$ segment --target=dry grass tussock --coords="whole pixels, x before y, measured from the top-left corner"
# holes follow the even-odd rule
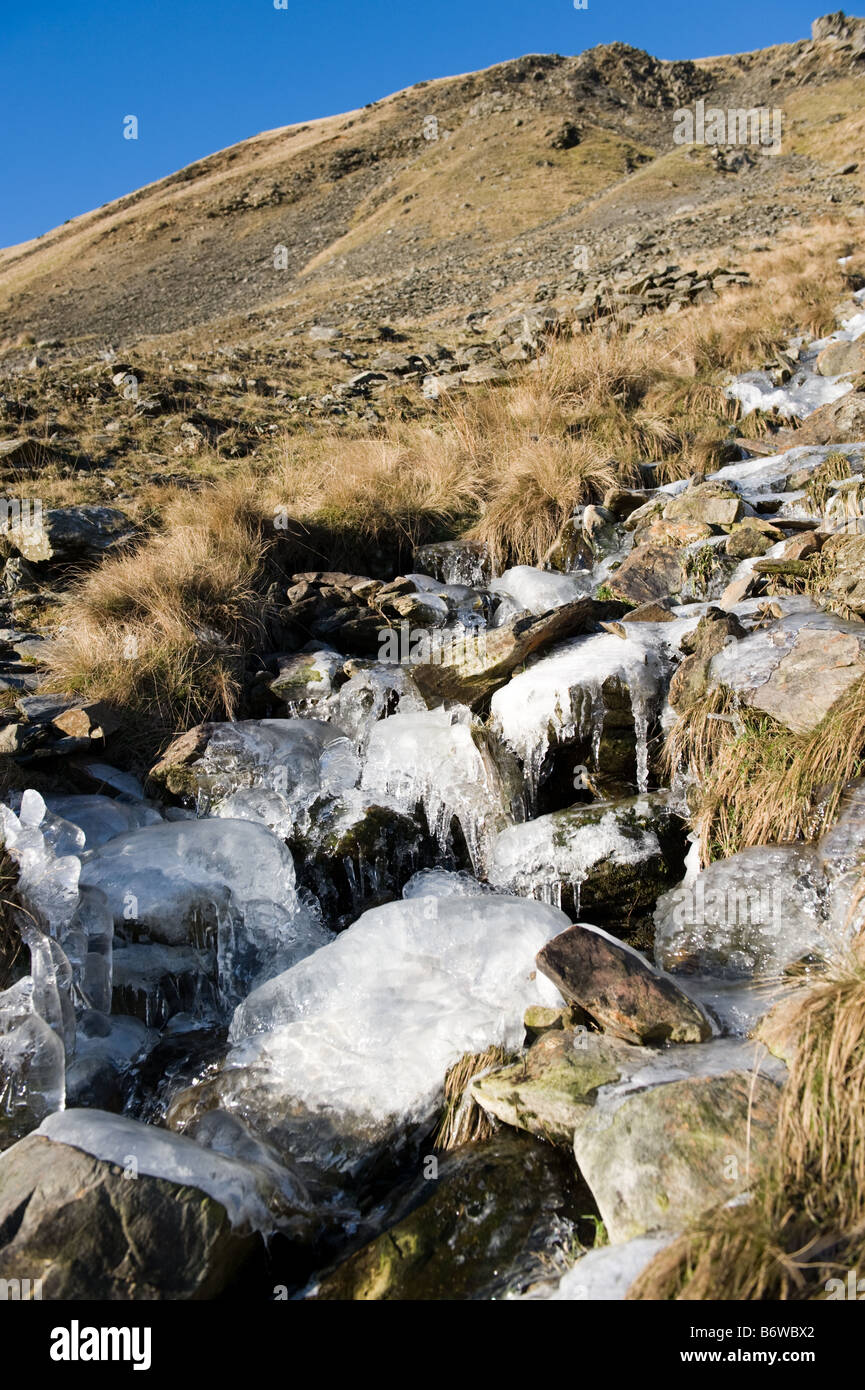
[[[435,1138],[435,1147],[444,1150],[454,1149],[465,1143],[490,1138],[494,1131],[492,1121],[471,1097],[469,1089],[471,1082],[485,1072],[507,1065],[515,1060],[515,1056],[499,1046],[493,1046],[478,1054],[466,1054],[447,1071],[444,1084],[444,1106]]]
[[[794,996],[787,1020],[797,1043],[781,1098],[777,1137],[769,1166],[755,1184],[748,1203],[714,1209],[653,1260],[627,1293],[628,1299],[725,1300],[809,1300],[825,1298],[828,1279],[846,1280],[847,1272],[865,1265],[865,940],[859,935],[845,955],[830,964],[821,978],[803,984]]]
[[[179,495],[164,530],[138,549],[110,560],[89,574],[68,596],[66,618],[51,659],[53,684],[101,699],[138,716],[138,731],[145,740],[210,717],[232,717],[238,703],[243,652],[262,631],[263,605],[259,579],[267,542],[257,507],[250,505],[245,487],[239,482],[190,497]]]
[[[668,768],[687,767],[695,780],[692,792],[692,821],[700,837],[702,863],[725,857],[749,846],[815,838],[836,819],[848,780],[861,776],[865,765],[865,681],[855,684],[812,732],[795,734],[772,719],[737,709],[730,692],[716,691],[679,717],[668,736],[665,755]]]

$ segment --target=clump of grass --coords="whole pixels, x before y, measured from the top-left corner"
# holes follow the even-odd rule
[[[178,500],[163,532],[149,539],[135,551],[108,561],[92,572],[68,595],[65,624],[51,652],[51,684],[101,699],[123,712],[131,728],[148,744],[202,719],[234,717],[240,695],[245,653],[263,633],[262,575],[268,543],[260,514],[239,483]]]
[[[446,1150],[454,1149],[465,1143],[490,1138],[494,1131],[493,1122],[471,1096],[469,1087],[472,1081],[487,1071],[507,1065],[515,1060],[514,1054],[499,1046],[493,1046],[478,1054],[466,1054],[447,1071],[444,1086],[444,1106],[434,1142],[436,1148]]]
[[[713,1209],[654,1260],[629,1289],[628,1299],[803,1300],[823,1298],[829,1278],[845,1279],[848,1269],[861,1269],[865,1260],[865,943],[860,935],[845,956],[833,962],[821,978],[801,986],[789,1021],[797,1043],[781,1098],[777,1136],[770,1161],[746,1203]]]
[[[833,452],[827,456],[811,476],[806,487],[807,500],[813,512],[822,514],[833,492],[832,483],[853,477],[853,471],[848,457],[840,452]]]
[[[865,680],[856,683],[812,732],[794,733],[773,719],[744,710],[737,712],[735,697],[722,690],[711,691],[707,698],[681,713],[668,738],[664,754],[668,768],[687,767],[695,783],[691,789],[693,822],[700,838],[702,863],[728,856],[750,846],[814,838],[837,818],[846,782],[862,774],[865,763]]]

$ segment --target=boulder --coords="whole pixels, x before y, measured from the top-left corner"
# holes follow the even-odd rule
[[[722,685],[737,692],[741,703],[770,716],[794,732],[803,733],[814,729],[839,701],[865,674],[865,626],[822,614],[811,615],[794,614],[762,628],[711,658],[709,686]]]
[[[541,1036],[517,1063],[488,1072],[471,1083],[471,1096],[486,1113],[504,1123],[556,1144],[571,1148],[575,1129],[582,1124],[595,1101],[598,1088],[631,1076],[650,1060],[653,1054],[647,1049],[633,1046],[616,1038],[582,1028],[577,1031],[557,1029]]]
[[[666,521],[679,521],[703,523],[712,527],[723,527],[732,526],[742,514],[744,507],[741,497],[731,489],[715,482],[693,483],[682,492],[673,497],[665,507],[663,515]]]
[[[234,1228],[224,1205],[192,1183],[151,1176],[130,1167],[136,1158],[131,1146],[126,1163],[103,1160],[72,1146],[34,1133],[0,1156],[0,1279],[41,1281],[43,1297],[53,1300],[209,1300],[223,1291],[260,1243],[250,1228]]]
[[[320,1300],[488,1300],[506,1297],[545,1277],[550,1263],[550,1225],[563,1226],[568,1220],[581,1185],[574,1182],[573,1165],[548,1145],[536,1144],[519,1135],[503,1134],[482,1145],[467,1145],[454,1153],[427,1157],[432,1176],[418,1179],[402,1204],[402,1211],[383,1233],[357,1251],[315,1285],[308,1296]],[[581,1199],[588,1209],[592,1200],[583,1187]]]
[[[488,880],[505,891],[546,898],[550,896],[573,916],[583,910],[602,911],[607,919],[622,920],[653,906],[659,893],[679,877],[685,854],[681,823],[671,812],[664,794],[627,798],[616,802],[574,806],[502,830],[489,851]]]
[[[700,1042],[711,1036],[712,1028],[708,1017],[670,978],[661,974],[637,951],[596,928],[584,924],[575,926],[547,942],[537,956],[538,969],[553,981],[564,997],[584,1009],[605,1031],[632,1043],[669,1041],[685,1043]]]
[[[682,576],[679,550],[672,546],[648,544],[635,547],[619,568],[608,579],[607,586],[614,597],[621,599],[636,606],[677,594],[682,586]]]
[[[865,371],[865,340],[830,342],[819,354],[815,364],[817,372],[826,377],[857,375]]]
[[[583,1124],[575,1131],[574,1152],[579,1170],[589,1184],[613,1244],[624,1242],[653,1231],[678,1231],[697,1219],[706,1209],[726,1202],[747,1190],[770,1153],[775,1129],[778,1089],[768,1078],[735,1071],[724,1074],[692,1077],[617,1096],[614,1091],[608,1102],[590,1109]]]
[[[94,561],[131,540],[135,534],[134,526],[124,513],[112,508],[93,506],[80,506],[48,510],[42,514],[38,524],[27,525],[5,518],[0,522],[0,535],[5,543],[27,560],[34,563],[51,561],[74,562]]]

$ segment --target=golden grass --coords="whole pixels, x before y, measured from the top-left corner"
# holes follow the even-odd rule
[[[692,820],[700,839],[701,859],[704,864],[750,846],[815,838],[837,818],[846,782],[862,774],[865,763],[865,680],[854,685],[812,732],[796,734],[770,718],[739,710],[729,692],[716,690],[692,708],[682,712],[669,734],[664,755],[669,770],[686,766],[696,781],[692,793]]]
[[[484,1072],[506,1065],[515,1060],[514,1055],[502,1047],[493,1046],[478,1054],[466,1054],[447,1071],[444,1084],[444,1106],[434,1142],[436,1148],[445,1150],[454,1149],[465,1143],[490,1138],[494,1131],[493,1122],[471,1097],[469,1089],[471,1082]]]
[[[797,1043],[781,1098],[777,1136],[769,1166],[755,1184],[749,1202],[712,1210],[654,1260],[629,1289],[628,1299],[804,1300],[825,1298],[827,1281],[865,1266],[865,941],[859,936],[847,954],[832,962],[821,979],[803,984],[794,1000],[789,1021]]]
[[[192,497],[179,495],[163,532],[144,542],[138,549],[103,563],[70,592],[65,604],[66,618],[52,652],[52,684],[106,700],[126,714],[145,743],[206,718],[232,718],[238,706],[244,651],[262,636],[264,612],[260,578],[268,543],[260,517],[242,481]]]

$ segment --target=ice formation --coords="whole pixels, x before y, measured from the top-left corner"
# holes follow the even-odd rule
[[[349,740],[338,726],[313,719],[267,719],[216,725],[200,758],[191,767],[191,776],[198,790],[198,814],[217,814],[235,818],[264,819],[285,835],[302,819],[312,799],[323,793],[357,785],[359,766]]]
[[[520,612],[541,614],[591,593],[592,585],[591,577],[588,572],[581,574],[562,574],[529,566],[517,566],[505,571],[499,578],[492,581],[489,587],[491,592],[502,596],[503,601],[496,613],[497,626],[505,618]]]
[[[330,935],[298,899],[292,853],[265,825],[247,821],[213,818],[147,826],[118,837],[83,857],[80,882],[104,892],[117,930],[127,939],[143,938],[171,946],[216,944],[220,987],[225,1000],[234,1002],[256,983],[285,968],[325,942]]]
[[[496,756],[493,747],[464,706],[398,714],[378,722],[371,731],[362,780],[363,790],[392,796],[398,804],[411,811],[421,803],[429,827],[443,851],[447,850],[453,820],[459,824],[475,872],[482,868],[490,836],[521,812],[516,786],[512,785],[508,770]]]
[[[433,1119],[447,1069],[464,1055],[495,1045],[519,1047],[523,1036],[523,1012],[531,1003],[558,1004],[558,992],[535,968],[535,955],[542,945],[570,925],[563,913],[548,905],[495,895],[452,896],[414,898],[370,910],[328,946],[254,992],[235,1012],[230,1034],[233,1046],[219,1082],[224,1108],[243,1112],[256,1129],[279,1131],[286,1118],[306,1111],[307,1123],[296,1126],[290,1143],[298,1157],[323,1148],[336,1161]]]
[[[65,1102],[65,1055],[63,1041],[36,1010],[34,996],[35,989],[32,977],[25,977],[0,994],[0,1149],[9,1140],[26,1134],[54,1110],[61,1109]]]
[[[501,888],[561,906],[564,885],[573,889],[575,912],[579,912],[580,888],[594,867],[605,861],[618,866],[647,864],[662,859],[660,845],[654,830],[624,823],[624,818],[613,809],[597,814],[598,807],[585,807],[587,822],[563,825],[564,812],[543,816],[504,830],[496,837],[490,850],[488,874],[491,883]],[[581,808],[574,808],[578,819]]]
[[[643,791],[648,784],[648,731],[651,718],[657,712],[663,693],[663,666],[660,656],[636,634],[626,640],[605,633],[570,639],[534,660],[493,695],[491,705],[494,727],[522,762],[531,793],[536,795],[544,760],[551,745],[572,743],[577,738],[590,740],[593,758],[597,759],[605,715],[603,688],[606,681],[616,679],[626,686],[630,693],[637,743],[638,786]]]
[[[184,1186],[196,1187],[225,1207],[232,1225],[268,1232],[273,1229],[274,1222],[271,1214],[269,1184],[253,1165],[204,1147],[184,1136],[119,1115],[95,1109],[73,1109],[50,1115],[41,1123],[35,1133],[54,1142],[69,1145],[105,1162],[113,1164],[132,1176],[146,1175]]]

